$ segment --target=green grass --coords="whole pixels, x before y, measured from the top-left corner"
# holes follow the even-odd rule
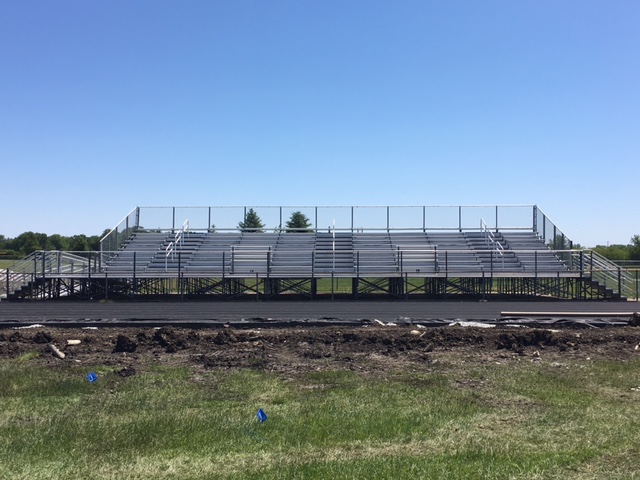
[[[344,371],[314,373],[290,377],[252,371],[198,373],[182,368],[148,370],[130,378],[119,378],[109,367],[94,367],[99,380],[91,385],[86,379],[87,367],[43,368],[30,356],[0,363],[0,478],[176,478],[287,479],[332,478],[430,478],[561,479],[639,478],[637,471],[640,464],[640,417],[637,413],[640,362],[553,365],[530,363],[459,367],[440,366],[428,375],[394,371],[383,379]],[[260,425],[254,416],[262,407],[270,418]]]
[[[17,263],[17,260],[5,259],[0,259],[0,270],[11,268],[16,261]]]

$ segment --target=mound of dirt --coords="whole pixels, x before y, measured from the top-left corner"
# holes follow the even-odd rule
[[[640,328],[624,327],[597,329],[568,329],[560,330],[513,328],[438,327],[416,330],[409,326],[368,326],[364,327],[297,327],[242,330],[229,328],[211,329],[186,329],[174,327],[146,328],[57,329],[44,327],[35,329],[0,329],[0,359],[15,358],[36,352],[38,361],[53,366],[62,364],[113,365],[120,376],[130,376],[150,365],[183,365],[205,369],[251,369],[282,372],[297,372],[344,369],[380,374],[409,366],[414,370],[429,369],[434,362],[502,362],[523,360],[558,362],[562,359],[591,360],[599,359],[626,360],[640,357]],[[55,358],[48,347],[52,342],[64,353],[65,359]]]

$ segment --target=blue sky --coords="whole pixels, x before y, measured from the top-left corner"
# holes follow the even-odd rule
[[[640,143],[639,3],[626,1],[489,0],[297,1],[0,1],[0,175],[4,202],[0,212],[0,233],[10,238],[28,230],[49,233],[95,235],[114,225],[136,205],[413,205],[536,204],[573,240],[585,246],[627,242],[640,231],[637,203]]]

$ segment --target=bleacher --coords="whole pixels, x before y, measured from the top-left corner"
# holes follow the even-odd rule
[[[166,274],[180,270],[184,276],[239,276],[268,275],[275,278],[287,278],[320,276],[395,276],[407,274],[412,276],[455,275],[479,276],[485,274],[524,274],[565,272],[567,268],[560,258],[534,233],[521,231],[493,232],[490,237],[485,231],[470,231],[342,232],[289,233],[250,233],[186,232],[178,238],[173,233],[137,232],[107,262],[106,270],[111,274],[128,275],[135,268],[137,273]]]
[[[509,250],[518,252],[518,259],[522,266],[523,271],[528,272],[540,272],[553,273],[566,271],[566,267],[552,250],[532,232],[503,232],[502,237],[505,245]]]

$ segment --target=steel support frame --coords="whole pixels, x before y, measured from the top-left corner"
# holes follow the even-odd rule
[[[318,289],[320,279],[316,277],[296,278],[275,278],[257,275],[245,278],[227,277],[110,277],[105,275],[81,277],[36,277],[17,291],[13,298],[20,300],[37,300],[76,299],[80,300],[159,299],[168,297],[184,299],[195,298],[245,299],[266,300],[299,297],[307,299],[345,297],[357,298],[386,297],[397,299],[443,299],[461,297],[484,299],[492,297],[531,298],[543,298],[569,300],[615,300],[617,293],[587,276],[569,277],[557,275],[549,277],[494,277],[487,275],[479,277],[450,277],[446,276],[428,277],[411,276],[377,277],[344,276],[324,279],[322,292]],[[333,290],[338,281],[347,283],[350,287]],[[332,286],[330,293],[326,284],[329,280]]]

